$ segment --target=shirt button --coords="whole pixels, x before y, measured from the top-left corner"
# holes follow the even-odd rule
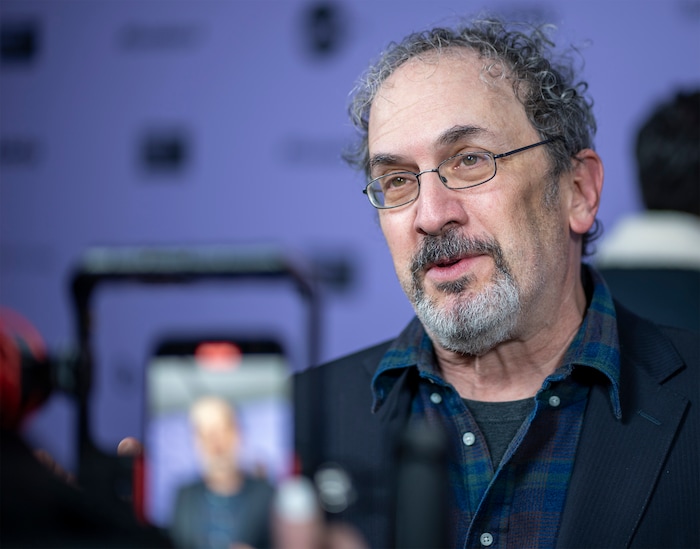
[[[490,533],[482,533],[480,537],[480,541],[481,545],[487,547],[492,545],[494,540],[493,535]]]
[[[549,402],[550,406],[554,407],[558,407],[560,405],[561,401],[559,397],[555,395],[554,395],[549,398]]]
[[[430,399],[432,403],[436,404],[440,404],[442,402],[442,398],[440,394],[435,392],[430,395]]]
[[[463,442],[466,446],[470,446],[474,444],[476,439],[474,434],[470,432],[465,432],[462,438]]]

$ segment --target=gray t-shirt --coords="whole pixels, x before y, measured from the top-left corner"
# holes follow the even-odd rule
[[[535,401],[533,397],[521,400],[502,402],[486,402],[463,399],[471,413],[486,441],[494,468],[498,467],[509,445],[520,427],[533,409]]]

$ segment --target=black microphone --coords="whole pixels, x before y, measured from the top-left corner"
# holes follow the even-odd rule
[[[447,465],[447,442],[445,434],[441,428],[429,425],[425,420],[410,420],[399,443],[396,501],[396,525],[395,537],[397,549],[409,549],[442,548],[448,546],[449,540],[448,499],[449,495]]]

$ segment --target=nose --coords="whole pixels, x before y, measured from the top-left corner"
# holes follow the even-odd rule
[[[414,222],[414,229],[421,234],[428,235],[439,235],[456,225],[462,225],[467,222],[468,217],[464,202],[464,193],[458,190],[448,189],[443,183],[436,169],[422,174],[420,180],[420,193],[415,203],[416,212]]]

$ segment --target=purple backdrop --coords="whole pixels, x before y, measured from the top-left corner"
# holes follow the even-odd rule
[[[345,258],[354,266],[352,282],[341,290],[325,290],[321,358],[328,359],[397,334],[412,314],[399,288],[373,211],[361,193],[362,179],[342,164],[339,153],[352,134],[346,119],[347,95],[356,76],[389,40],[434,23],[449,22],[452,15],[475,13],[479,4],[460,1],[209,1],[3,1],[1,6],[2,56],[0,67],[0,303],[24,313],[38,328],[54,353],[75,344],[72,310],[66,283],[71,268],[84,250],[92,245],[193,244],[273,244],[302,255]],[[633,130],[646,110],[676,87],[700,83],[700,2],[696,0],[617,0],[504,2],[493,0],[488,9],[522,18],[546,19],[559,25],[558,40],[581,48],[599,122],[597,146],[606,163],[606,184],[600,218],[608,228],[624,213],[638,208],[630,146]],[[231,330],[270,330],[281,334],[297,362],[303,362],[303,310],[291,288],[251,284],[243,287],[215,287],[189,291],[118,288],[100,292],[96,305],[98,357],[93,434],[103,447],[113,448],[121,437],[141,431],[142,367],[151,342],[162,331],[224,326]],[[57,396],[29,424],[27,433],[69,467],[73,464],[74,409],[65,397]]]

